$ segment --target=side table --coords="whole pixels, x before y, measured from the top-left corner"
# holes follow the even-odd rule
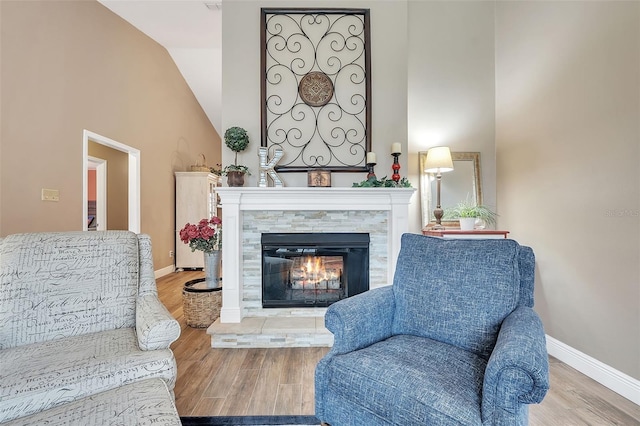
[[[222,301],[222,287],[210,288],[206,286],[205,278],[201,278],[186,282],[184,286],[182,294],[183,298],[183,311],[186,324],[191,327],[198,328],[205,328],[210,326],[219,317]]]
[[[458,229],[423,229],[423,235],[439,237],[451,239],[502,239],[506,238],[509,231],[493,230],[475,230],[465,231]]]

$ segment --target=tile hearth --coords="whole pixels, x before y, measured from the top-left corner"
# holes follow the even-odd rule
[[[281,347],[330,347],[333,343],[333,335],[324,326],[324,317],[298,317],[294,319],[290,317],[244,317],[240,323],[221,323],[219,318],[207,329],[207,334],[211,335],[211,348],[227,348],[256,347],[260,348]]]

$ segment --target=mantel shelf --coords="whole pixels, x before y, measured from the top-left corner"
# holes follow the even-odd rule
[[[392,205],[401,204],[408,204],[415,191],[415,188],[333,188],[285,187],[281,188],[271,187],[265,188],[223,187],[217,189],[222,205],[229,204],[238,204],[241,210],[281,210],[294,208],[298,210],[390,210]]]

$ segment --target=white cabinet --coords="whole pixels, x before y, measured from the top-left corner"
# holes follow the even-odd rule
[[[175,236],[176,240],[175,255],[175,269],[190,268],[204,268],[203,252],[197,250],[193,253],[188,244],[184,244],[180,239],[179,232],[186,223],[197,224],[202,218],[210,218],[217,215],[217,188],[221,182],[221,177],[207,172],[176,172],[175,217]]]

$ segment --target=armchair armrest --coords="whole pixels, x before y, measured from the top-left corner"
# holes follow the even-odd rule
[[[490,424],[502,424],[501,420],[521,412],[523,404],[541,403],[549,387],[549,367],[544,330],[538,315],[529,307],[520,306],[515,310],[504,320],[499,333],[496,345],[490,357],[486,368],[483,387],[482,418]]]
[[[156,295],[150,294],[138,297],[136,303],[136,332],[140,349],[145,350],[167,349],[179,337],[181,330],[179,323],[173,318],[166,308],[160,301]]]
[[[315,374],[315,411],[318,418],[324,418],[326,396],[331,376],[329,366],[336,355],[348,353],[368,346],[391,336],[392,324],[395,304],[392,286],[380,287],[340,301],[329,306],[325,315],[325,325],[334,335],[334,343],[332,348],[317,364]]]
[[[325,325],[334,335],[334,344],[331,350],[332,355],[350,352],[368,346],[391,336],[392,324],[395,304],[391,285],[369,291],[343,300],[330,306],[325,315]]]

